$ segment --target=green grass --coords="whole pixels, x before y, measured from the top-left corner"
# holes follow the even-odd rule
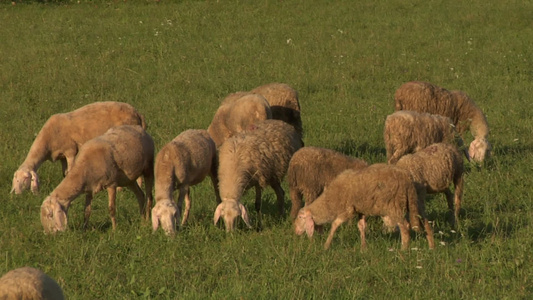
[[[202,298],[365,299],[399,298],[404,299],[524,299],[533,293],[532,224],[533,115],[533,48],[533,1],[399,1],[151,1],[24,1],[12,6],[11,1],[0,2],[0,155],[1,205],[0,214],[0,274],[25,265],[37,267],[57,279],[69,299],[195,299]],[[454,233],[445,221],[446,209],[443,196],[434,196],[427,207],[434,224],[437,249],[429,251],[424,236],[413,237],[410,251],[400,252],[399,235],[382,234],[380,220],[371,220],[367,252],[361,254],[356,224],[344,224],[338,232],[329,251],[323,250],[324,235],[311,240],[293,234],[290,220],[277,217],[273,192],[268,188],[264,194],[264,231],[258,232],[242,228],[231,235],[211,223],[216,204],[209,179],[192,189],[193,207],[189,223],[172,239],[151,231],[150,223],[139,220],[135,196],[127,190],[118,194],[118,229],[111,231],[105,192],[96,195],[88,231],[82,231],[83,199],[77,199],[69,211],[69,231],[53,236],[43,235],[39,216],[40,204],[61,180],[59,163],[45,162],[40,169],[41,195],[9,195],[13,173],[23,160],[38,131],[51,114],[68,111],[95,101],[111,100],[129,102],[145,115],[158,149],[187,128],[207,128],[221,98],[232,92],[250,89],[269,82],[284,82],[299,90],[306,144],[335,149],[373,163],[385,161],[382,131],[384,118],[393,110],[393,93],[403,82],[420,79],[467,92],[485,112],[490,125],[494,157],[481,168],[468,164],[460,230]],[[255,221],[252,191],[243,200]]]

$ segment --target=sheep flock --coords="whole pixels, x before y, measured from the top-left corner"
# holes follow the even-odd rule
[[[385,117],[383,147],[387,153],[387,161],[370,163],[334,150],[304,144],[302,114],[298,92],[287,84],[272,83],[228,95],[221,103],[208,127],[176,132],[176,137],[157,152],[143,116],[129,104],[118,102],[98,102],[84,106],[72,112],[54,115],[45,124],[29,150],[28,156],[14,175],[12,193],[19,194],[28,189],[38,195],[37,169],[46,160],[62,162],[64,178],[43,202],[41,209],[41,222],[46,234],[67,230],[67,212],[71,202],[81,194],[86,194],[85,227],[90,216],[92,195],[106,188],[109,195],[109,207],[113,231],[117,225],[115,219],[115,196],[117,187],[128,187],[135,194],[141,215],[152,220],[154,234],[160,228],[169,236],[175,235],[179,225],[186,226],[190,208],[190,188],[210,176],[214,189],[212,207],[214,225],[222,217],[228,232],[247,227],[259,230],[268,225],[261,222],[262,190],[269,186],[274,190],[280,217],[285,219],[285,193],[281,182],[287,177],[291,207],[288,217],[293,223],[295,233],[312,237],[315,230],[321,233],[323,224],[332,223],[325,247],[330,248],[334,233],[341,224],[356,217],[361,237],[361,250],[366,248],[366,220],[374,216],[382,217],[385,227],[400,229],[402,251],[408,248],[410,230],[425,231],[430,250],[434,248],[433,232],[425,214],[426,194],[444,193],[451,213],[450,224],[457,227],[464,186],[464,160],[482,162],[490,157],[491,149],[487,119],[481,110],[464,92],[450,91],[426,82],[409,82],[400,86],[391,100],[396,111]],[[255,188],[257,225],[253,226],[242,196],[250,186]],[[467,150],[463,143],[464,133],[469,129],[474,138]],[[152,187],[155,187],[155,203],[152,203]],[[238,219],[244,221],[245,227],[239,226]],[[450,185],[454,186],[455,193],[450,192]],[[144,192],[141,185],[144,176]],[[61,118],[68,119],[68,125]]]

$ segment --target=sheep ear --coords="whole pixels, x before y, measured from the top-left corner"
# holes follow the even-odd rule
[[[246,208],[240,202],[239,204],[239,208],[241,212],[241,216],[245,223],[248,227],[249,228],[251,228],[252,227],[249,221],[249,219]]]
[[[37,173],[34,171],[30,171],[31,177],[31,190],[34,195],[37,195],[39,192],[39,182]]]
[[[54,214],[54,222],[55,220],[56,227],[59,231],[63,231],[66,229],[67,223],[67,216],[61,205],[60,205],[55,200],[53,204]]]
[[[155,210],[155,206],[154,209],[152,209],[152,227],[154,232],[158,229],[160,222],[160,215],[154,211]]]
[[[221,215],[223,207],[222,208],[223,204],[221,203],[217,206],[214,216],[214,225],[216,225]]]
[[[473,140],[470,144],[468,151],[469,157],[473,160],[477,159],[476,158],[477,149],[479,146],[479,141],[477,140]]]
[[[311,216],[310,216],[306,218],[305,222],[305,226],[306,234],[310,237],[312,237],[314,233],[314,222]]]

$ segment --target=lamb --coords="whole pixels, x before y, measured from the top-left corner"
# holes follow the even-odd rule
[[[340,225],[358,215],[359,219],[358,226],[361,237],[361,250],[366,249],[365,229],[366,225],[365,216],[386,216],[395,224],[400,227],[402,250],[408,249],[410,237],[409,232],[409,224],[405,218],[405,214],[408,210],[411,225],[414,229],[414,224],[418,224],[418,214],[422,217],[430,250],[434,248],[433,232],[425,216],[425,212],[417,197],[415,187],[406,171],[393,165],[381,164],[375,164],[360,170],[347,169],[340,174],[329,184],[321,195],[312,203],[301,209],[294,224],[296,234],[301,235],[305,231],[309,237],[313,236],[314,226],[332,222],[331,230],[324,246],[327,250],[330,246],[334,233]]]
[[[116,229],[115,207],[116,187],[127,187],[133,191],[138,201],[140,212],[147,220],[152,204],[152,189],[154,182],[154,142],[141,126],[135,125],[122,125],[109,129],[106,133],[87,142],[81,147],[72,167],[63,180],[42,203],[41,210],[41,222],[46,233],[66,230],[67,222],[67,212],[72,201],[82,193],[86,193],[85,216],[84,228],[87,226],[90,214],[93,195],[103,189],[107,189],[109,201],[109,210],[113,229]],[[146,197],[136,181],[143,174],[146,192]]]
[[[454,226],[458,218],[462,200],[463,188],[463,175],[464,169],[462,156],[454,145],[442,143],[437,143],[429,146],[424,149],[413,154],[409,154],[402,157],[397,161],[396,166],[407,170],[410,174],[417,190],[419,199],[423,204],[426,198],[426,194],[443,193],[446,195],[447,202],[451,215],[449,222]],[[451,193],[449,187],[453,183],[455,189],[454,194]]]
[[[233,231],[235,219],[240,215],[247,225],[251,228],[246,208],[239,202],[246,188],[254,186],[256,191],[255,207],[258,214],[259,228],[261,224],[261,190],[269,184],[274,190],[277,197],[277,203],[280,214],[284,213],[284,192],[281,186],[281,181],[285,175],[292,155],[302,146],[301,137],[291,125],[279,120],[266,120],[257,123],[251,128],[245,132],[228,139],[219,149],[219,168],[218,173],[220,194],[222,201],[217,207],[214,216],[214,224],[216,225],[221,215],[224,219],[226,231]]]
[[[305,196],[305,205],[309,205],[322,193],[324,189],[338,174],[347,169],[361,169],[369,165],[363,160],[347,156],[339,152],[329,149],[314,147],[304,147],[297,151],[293,156],[290,161],[287,174],[290,196],[292,203],[290,216],[294,221],[302,205],[302,196]]]
[[[61,300],[65,299],[62,289],[56,281],[40,270],[30,267],[22,267],[9,271],[0,278],[0,299],[22,299],[45,300]]]
[[[241,96],[237,96],[227,101],[224,101],[217,110],[211,123],[208,128],[208,132],[215,143],[218,149],[225,140],[236,134],[245,130],[250,125],[258,121],[272,119],[272,112],[270,106],[263,96],[255,94],[248,94]]]
[[[31,190],[34,194],[38,194],[39,184],[37,170],[44,161],[48,160],[55,161],[60,159],[64,176],[71,169],[72,163],[82,144],[89,140],[106,132],[109,128],[120,125],[139,125],[146,129],[146,123],[144,117],[132,106],[126,103],[111,102],[98,102],[86,105],[71,112],[52,115],[43,126],[34,141],[24,161],[14,174],[11,193],[20,194],[31,186]]]
[[[384,138],[387,155],[387,160],[389,164],[394,164],[401,156],[418,151],[432,144],[441,142],[454,144],[461,148],[463,147],[463,140],[456,132],[449,118],[438,115],[433,115],[426,113],[420,113],[412,111],[398,111],[386,117],[384,129]],[[469,158],[468,153],[464,151],[466,157]]]
[[[490,156],[491,146],[488,141],[489,127],[485,116],[482,111],[464,92],[458,91],[450,91],[441,87],[425,82],[414,81],[403,84],[395,93],[395,110],[410,110],[442,115],[450,118],[456,127],[459,134],[463,134],[468,128],[474,137],[474,139],[469,147],[469,155],[474,161],[483,162],[485,158]]]
[[[189,192],[190,187],[203,181],[206,176],[210,176],[214,187],[217,203],[221,202],[218,191],[217,168],[217,159],[216,146],[206,130],[199,130],[191,129],[183,132],[162,148],[157,155],[155,159],[155,196],[156,204],[152,211],[152,222],[154,231],[158,229],[160,222],[164,231],[169,235],[173,235],[175,231],[176,218],[182,210],[183,199],[185,202],[185,208],[181,222],[183,226],[188,219],[191,203]],[[173,201],[173,196],[174,188],[179,189],[178,207],[176,207]]]

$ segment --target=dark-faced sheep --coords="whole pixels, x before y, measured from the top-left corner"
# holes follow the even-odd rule
[[[396,225],[400,227],[402,250],[408,249],[410,239],[409,224],[405,217],[408,211],[411,225],[419,222],[418,215],[422,217],[430,250],[434,248],[433,232],[425,216],[425,212],[419,202],[415,187],[408,173],[404,170],[395,166],[384,164],[376,164],[360,170],[349,169],[344,171],[335,178],[315,201],[300,210],[294,224],[296,234],[300,235],[306,232],[309,237],[313,236],[315,225],[321,225],[327,223],[332,223],[329,235],[324,246],[328,250],[335,232],[341,224],[358,216],[359,220],[358,225],[361,237],[361,250],[366,248],[365,230],[366,226],[365,216],[386,216]]]
[[[426,194],[445,193],[448,207],[451,213],[450,222],[453,226],[457,222],[462,200],[463,188],[463,175],[464,169],[462,156],[454,145],[442,143],[437,143],[429,146],[413,154],[409,154],[402,157],[397,161],[396,166],[407,170],[410,174],[417,190],[420,201],[424,203],[426,198]],[[449,188],[453,183],[454,187],[454,194],[452,194]]]
[[[240,97],[236,97],[230,101],[224,101],[217,110],[211,123],[208,128],[208,131],[218,149],[224,141],[234,135],[243,131],[249,126],[258,121],[272,119],[272,114],[270,106],[263,96],[255,94],[247,94]]]
[[[409,110],[445,116],[450,118],[457,129],[458,133],[463,134],[468,128],[474,137],[474,141],[470,144],[469,151],[470,156],[473,160],[481,162],[487,157],[490,156],[491,146],[488,141],[489,127],[485,116],[481,110],[464,92],[455,90],[451,91],[427,82],[414,81],[403,84],[395,93],[395,110]]]
[[[64,300],[64,295],[62,289],[56,281],[43,272],[37,269],[29,267],[23,267],[9,271],[0,278],[0,299],[11,300],[11,299],[52,300]]]
[[[181,221],[182,226],[187,221],[191,205],[190,192],[190,187],[203,181],[206,176],[210,176],[212,180],[215,191],[215,195],[218,203],[221,202],[219,197],[217,175],[217,156],[215,144],[206,130],[197,130],[191,129],[183,132],[162,148],[157,155],[155,159],[155,196],[156,204],[152,211],[153,230],[156,230],[161,222],[162,227],[167,234],[174,234],[175,228],[176,220],[167,220],[176,217],[176,210],[183,213]],[[172,207],[173,197],[173,192],[176,187],[179,191],[178,204],[176,208]],[[185,209],[182,211],[182,206],[185,199]]]
[[[398,111],[386,117],[384,128],[384,138],[388,163],[394,164],[401,156],[418,151],[434,143],[438,143],[443,142],[457,145],[459,148],[463,147],[463,140],[456,132],[454,126],[449,118],[438,115],[433,115],[426,113],[420,113],[413,111]],[[468,159],[468,154],[465,150],[465,155]]]
[[[24,161],[14,174],[11,193],[20,194],[24,190],[30,188],[34,194],[38,193],[39,186],[38,177],[36,171],[45,160],[55,161],[59,159],[62,164],[63,176],[69,171],[80,147],[87,141],[105,133],[109,128],[120,125],[139,125],[146,129],[146,124],[143,116],[129,104],[118,102],[96,102],[82,107],[71,112],[52,115],[43,126],[34,141]]]
[[[154,143],[152,139],[140,126],[122,125],[110,129],[103,135],[86,142],[81,148],[74,162],[73,166],[62,181],[43,202],[41,208],[41,222],[46,233],[67,230],[67,214],[70,204],[79,194],[86,193],[85,221],[84,226],[86,228],[91,211],[91,202],[94,194],[104,189],[108,191],[109,207],[113,229],[116,229],[115,206],[116,191],[117,187],[128,187],[136,195],[141,215],[148,218],[152,204],[152,189],[154,182],[153,166],[154,162]],[[142,175],[145,181],[146,196],[135,180]]]
[[[287,173],[289,192],[292,204],[290,216],[294,221],[302,205],[302,197],[305,197],[305,205],[312,203],[323,191],[326,186],[339,174],[346,169],[359,169],[369,166],[365,161],[345,155],[339,152],[329,149],[314,147],[304,147],[297,151],[293,156],[290,161]]]
[[[222,215],[227,231],[233,231],[236,217],[241,216],[250,228],[249,220],[246,208],[239,202],[245,190],[250,187],[255,187],[256,193],[255,207],[259,218],[258,222],[261,227],[261,190],[269,184],[276,193],[279,212],[283,215],[284,207],[284,192],[281,186],[281,181],[285,175],[292,155],[302,146],[301,137],[291,125],[279,120],[268,120],[255,123],[251,129],[227,140],[219,149],[219,169],[218,173],[220,194],[222,201],[215,210],[214,221],[215,225]]]

